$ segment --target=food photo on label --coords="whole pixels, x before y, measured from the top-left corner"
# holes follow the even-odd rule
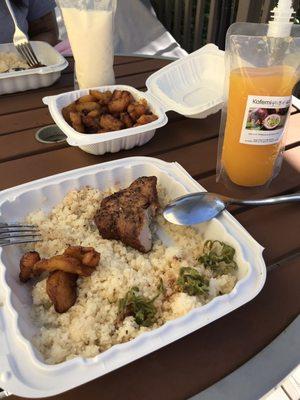
[[[261,108],[255,109],[250,108],[248,112],[248,117],[246,125],[246,129],[263,130],[269,130],[277,128],[283,127],[285,123],[289,109],[290,108],[276,109],[265,109]]]

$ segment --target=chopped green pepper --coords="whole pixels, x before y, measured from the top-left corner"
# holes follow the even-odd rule
[[[177,280],[177,284],[183,292],[187,293],[191,296],[198,295],[202,295],[207,293],[209,289],[209,284],[208,280],[201,276],[198,271],[194,268],[188,267],[182,267],[180,270],[178,279]]]
[[[132,315],[138,325],[148,327],[152,326],[156,320],[156,314],[157,310],[153,303],[157,298],[161,294],[163,294],[165,290],[162,279],[161,279],[158,287],[158,291],[157,295],[153,299],[149,299],[139,294],[139,287],[132,287],[127,293],[124,298],[119,300],[119,320],[123,320],[127,316]]]
[[[199,257],[199,262],[203,264],[205,268],[209,268],[217,275],[221,275],[231,273],[237,269],[237,264],[234,259],[235,249],[221,241],[215,240],[207,240],[204,244],[203,255]]]

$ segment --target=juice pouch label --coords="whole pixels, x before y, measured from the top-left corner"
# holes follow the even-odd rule
[[[249,95],[247,100],[244,118],[239,142],[243,144],[254,145],[269,145],[278,143],[282,139],[292,99],[291,96],[280,97],[272,96],[257,96]]]

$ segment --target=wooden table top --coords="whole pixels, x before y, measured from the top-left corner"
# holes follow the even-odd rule
[[[58,400],[77,399],[97,399],[108,400],[124,398],[128,400],[186,399],[213,384],[243,364],[267,345],[293,321],[300,311],[300,204],[285,204],[262,208],[250,208],[234,207],[231,212],[265,249],[264,255],[268,272],[265,287],[255,299],[232,313],[177,341],[126,366],[73,390],[54,397]],[[65,143],[47,145],[37,142],[34,136],[37,128],[53,123],[48,111],[41,100],[44,96],[72,90],[73,80],[73,64],[71,59],[70,65],[57,83],[48,88],[7,95],[0,97],[0,190],[36,179],[80,167],[124,157],[143,155],[156,157],[166,161],[178,161],[206,190],[233,195],[239,194],[216,183],[215,174],[218,133],[220,114],[215,114],[203,120],[187,119],[173,112],[168,113],[170,123],[158,130],[154,138],[147,144],[139,148],[101,156],[90,155]],[[294,109],[288,132],[288,141],[281,172],[268,189],[255,193],[252,197],[269,196],[295,192],[300,190],[300,113]],[[127,84],[145,90],[145,79],[156,70],[167,64],[167,60],[135,57],[115,57],[115,70],[117,83]]]

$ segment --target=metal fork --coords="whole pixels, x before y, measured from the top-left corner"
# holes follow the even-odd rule
[[[41,235],[37,226],[28,224],[10,223],[0,223],[0,246],[5,246],[15,244],[29,243],[33,242],[37,242],[42,240]]]
[[[5,0],[7,6],[12,18],[15,25],[15,30],[13,38],[13,42],[16,48],[19,53],[26,61],[28,65],[32,68],[36,68],[41,66],[41,64],[38,60],[26,36],[21,30],[18,25],[15,15],[9,0]]]

